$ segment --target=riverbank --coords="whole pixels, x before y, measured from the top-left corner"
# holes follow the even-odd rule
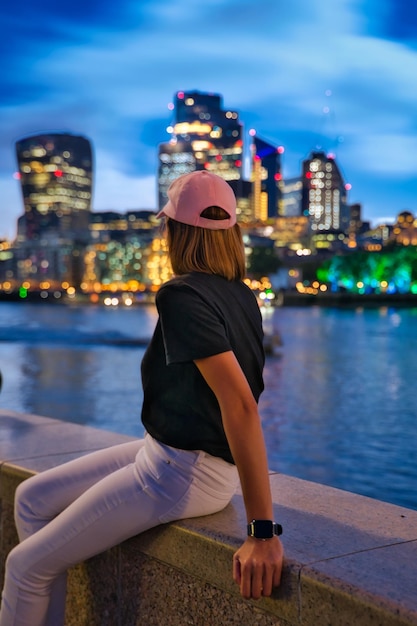
[[[417,294],[405,293],[407,294],[380,294],[374,293],[364,294],[360,294],[345,292],[321,292],[314,294],[300,293],[296,291],[286,291],[284,290],[279,292],[275,302],[276,306],[312,306],[337,307],[356,307],[360,306],[369,307],[380,307],[384,306],[393,307],[417,307]]]
[[[268,306],[289,307],[321,306],[326,307],[385,307],[417,307],[417,294],[407,293],[393,293],[387,294],[375,293],[363,294],[344,292],[318,292],[317,294],[301,293],[295,290],[279,290],[275,300],[268,300]],[[29,291],[22,299],[18,292],[0,292],[0,302],[32,303],[47,304],[80,305],[94,305],[105,306],[154,304],[155,292],[125,293],[79,294],[69,296],[66,292]],[[264,306],[263,300],[259,302]]]
[[[94,294],[80,293],[68,295],[66,291],[54,291],[49,292],[45,290],[39,291],[32,290],[25,292],[23,296],[19,291],[0,291],[0,302],[41,304],[88,305],[111,305],[124,304],[128,306],[140,304],[153,304],[155,299],[155,292],[139,292],[134,294],[130,292],[104,292],[100,294],[92,293]]]

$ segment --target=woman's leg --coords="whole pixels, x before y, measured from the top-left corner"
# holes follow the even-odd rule
[[[48,524],[16,547],[9,555],[3,607],[0,616],[0,626],[43,626],[48,623],[58,626],[57,616],[47,615],[50,622],[46,622],[51,585],[58,575],[74,565],[160,523],[180,518],[212,513],[223,508],[232,497],[236,484],[236,468],[204,453],[183,451],[163,446],[148,436],[136,457],[135,462],[112,473],[89,488]]]
[[[99,479],[133,462],[137,453],[144,443],[143,439],[114,446],[88,454],[39,474],[23,482],[17,489],[15,501],[15,521],[20,541],[28,537],[42,528]],[[49,605],[46,625],[64,623],[67,572],[61,572],[51,585]]]
[[[91,486],[101,478],[133,462],[137,453],[144,443],[143,439],[115,446],[91,453],[36,475],[20,484],[16,492],[15,503],[15,521],[20,542],[37,532],[45,526],[72,502]],[[66,585],[66,572],[62,572],[56,578],[51,585],[50,595],[51,599],[48,614],[45,624],[64,624]],[[2,614],[8,601],[7,594],[4,594],[3,606],[0,615],[0,623]],[[5,618],[5,623],[10,623],[9,618]]]
[[[144,439],[139,439],[100,450],[83,456],[40,473],[22,482],[17,488],[15,498],[15,523],[20,541],[40,530],[91,486],[104,477],[134,461],[139,450],[144,444]]]

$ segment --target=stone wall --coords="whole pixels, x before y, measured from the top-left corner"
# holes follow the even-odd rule
[[[66,626],[212,626],[296,626],[417,626],[417,512],[321,485],[278,474],[270,474],[276,520],[284,525],[283,541],[286,554],[283,582],[272,597],[253,602],[242,600],[231,576],[232,555],[243,539],[246,523],[242,495],[237,493],[229,506],[220,513],[162,526],[136,537],[70,570]],[[36,416],[0,411],[0,568],[17,538],[12,518],[14,490],[19,482],[34,473],[88,452],[131,439],[125,436]]]

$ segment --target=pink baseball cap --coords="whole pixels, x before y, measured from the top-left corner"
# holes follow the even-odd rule
[[[205,170],[200,170],[182,175],[173,181],[168,189],[168,202],[158,214],[158,218],[165,216],[182,223],[203,228],[217,230],[231,228],[236,222],[236,199],[233,191],[228,183],[221,177]],[[228,213],[229,218],[218,220],[202,217],[201,214],[207,207],[216,206],[221,208]]]

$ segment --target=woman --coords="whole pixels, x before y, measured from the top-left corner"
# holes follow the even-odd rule
[[[257,599],[271,594],[272,588],[280,583],[283,552],[278,536],[281,527],[274,523],[266,454],[257,405],[263,387],[262,372],[264,362],[261,316],[254,296],[242,281],[245,269],[243,245],[239,227],[236,223],[236,201],[230,186],[219,177],[203,170],[180,176],[168,189],[169,200],[160,215],[165,217],[169,256],[176,277],[162,286],[156,297],[159,320],[142,362],[143,405],[142,418],[146,433],[145,438],[99,451],[39,474],[21,484],[16,493],[16,525],[21,543],[9,553],[0,616],[0,626],[57,626],[64,624],[66,569],[156,525],[178,519],[209,514],[223,509],[231,499],[240,478],[248,522],[248,537],[233,557],[233,574],[243,597]]]

